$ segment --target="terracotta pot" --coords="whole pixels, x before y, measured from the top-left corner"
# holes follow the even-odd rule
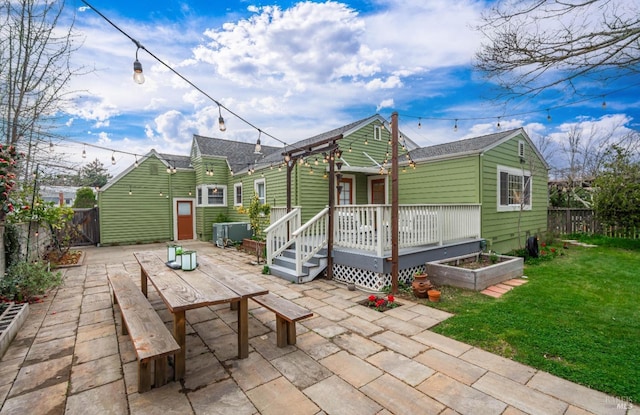
[[[432,283],[428,280],[428,276],[425,272],[425,274],[421,274],[415,275],[412,284],[412,289],[415,296],[419,298],[425,298],[429,295],[427,294],[428,290],[432,288]]]
[[[439,290],[431,289],[429,290],[428,291],[428,295],[429,301],[434,302],[438,302],[440,301],[441,293]]]

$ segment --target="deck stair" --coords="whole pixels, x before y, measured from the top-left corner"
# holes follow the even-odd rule
[[[311,281],[323,273],[326,269],[328,261],[326,248],[322,249],[306,262],[302,266],[301,276],[296,273],[295,244],[291,248],[284,251],[278,256],[273,258],[273,262],[270,266],[270,272],[271,274],[295,283],[305,283]]]

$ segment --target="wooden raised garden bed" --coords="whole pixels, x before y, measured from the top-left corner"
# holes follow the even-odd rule
[[[479,253],[432,262],[426,263],[426,270],[432,283],[439,285],[446,285],[479,291],[493,285],[513,278],[517,278],[523,276],[523,270],[524,262],[523,258],[500,255],[491,255],[483,253]]]

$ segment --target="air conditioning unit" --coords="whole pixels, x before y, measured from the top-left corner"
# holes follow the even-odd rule
[[[213,240],[216,245],[221,248],[232,246],[237,243],[242,241],[245,238],[251,238],[253,234],[250,223],[244,222],[228,222],[224,223],[213,223]]]

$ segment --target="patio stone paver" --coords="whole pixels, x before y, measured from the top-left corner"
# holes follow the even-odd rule
[[[370,398],[386,408],[395,414],[426,414],[424,415],[439,414],[446,406],[440,403],[416,389],[388,374],[385,374],[360,389]]]
[[[341,321],[340,325],[350,330],[363,336],[368,337],[372,335],[380,332],[384,330],[382,326],[361,319],[357,317],[350,317],[346,319]]]
[[[301,351],[296,351],[271,361],[272,365],[286,377],[292,384],[301,389],[308,387],[317,382],[330,376],[331,372],[325,367]]]
[[[379,368],[380,368],[412,386],[416,386],[435,373],[434,370],[414,360],[393,351],[386,350],[369,357],[367,361]]]
[[[487,372],[487,370],[474,365],[468,362],[435,349],[430,349],[416,356],[414,360],[423,364],[454,379],[467,385],[471,385]]]
[[[603,393],[568,381],[549,374],[545,372],[537,372],[526,385],[535,389],[570,403],[577,407],[584,409],[596,414],[609,414],[616,410],[619,400],[612,399]]]
[[[490,371],[473,384],[474,388],[494,397],[519,409],[532,415],[560,415],[564,413],[568,407],[567,403],[537,391],[531,389],[524,385],[491,372]]]
[[[166,250],[165,244],[125,247],[87,248],[84,265],[63,270],[65,285],[33,304],[26,322],[0,361],[0,415],[19,413],[79,415],[92,414],[154,415],[239,414],[311,414],[442,415],[500,413],[504,415],[540,414],[585,415],[640,415],[638,405],[624,407],[624,400],[595,391],[432,332],[428,329],[452,315],[429,306],[408,301],[401,307],[382,313],[356,303],[370,295],[361,291],[348,291],[344,283],[320,279],[304,284],[293,284],[273,276],[261,274],[262,266],[248,264],[251,256],[235,250],[222,250],[209,243],[189,241],[183,245],[211,255],[251,281],[310,309],[315,316],[297,323],[297,344],[277,348],[275,336],[275,314],[249,301],[249,358],[237,359],[237,313],[226,304],[187,311],[187,354],[185,379],[139,394],[137,390],[138,364],[129,336],[123,334],[118,306],[112,306],[106,276],[107,266],[124,265],[139,285],[139,267],[131,252],[150,249]],[[174,318],[151,286],[148,299],[171,331]],[[523,279],[504,282],[504,286],[518,286]]]
[[[315,414],[321,409],[310,399],[297,388],[283,377],[280,377],[274,380],[248,391],[247,395],[260,414],[265,415],[280,415],[284,414],[291,415],[311,415]]]
[[[325,413],[334,414],[368,415],[379,414],[382,407],[374,401],[345,381],[337,376],[332,376],[324,380],[315,384],[304,390],[304,393],[321,406]]]
[[[441,373],[437,373],[418,386],[417,389],[432,397],[436,398],[440,402],[452,408],[461,414],[468,415],[498,415],[502,414],[507,405],[503,402],[445,375]]]
[[[190,394],[189,399],[196,414],[246,415],[251,415],[256,412],[256,408],[233,380],[229,379],[209,385]]]
[[[343,350],[320,361],[320,363],[351,385],[358,388],[368,383],[384,373],[373,365]]]
[[[77,414],[82,413],[88,415],[118,415],[126,413],[128,405],[124,392],[124,381],[118,380],[68,397],[65,414]]]
[[[70,392],[73,394],[118,380],[122,378],[122,370],[119,356],[116,354],[73,366],[71,371]]]
[[[333,343],[334,343],[341,348],[363,359],[382,350],[383,346],[369,339],[354,333],[344,333],[344,334],[337,336],[333,339]]]
[[[532,368],[506,358],[499,356],[493,354],[477,348],[472,348],[458,357],[468,362],[492,371],[505,377],[520,383],[525,384],[537,371]]]
[[[371,339],[376,342],[408,357],[414,357],[421,352],[427,349],[427,346],[395,332],[385,331],[385,332],[372,336]]]
[[[67,382],[62,382],[55,385],[32,391],[6,400],[3,405],[0,411],[0,415],[31,414],[64,415],[65,411],[65,405],[67,389]]]
[[[341,348],[337,345],[323,337],[312,331],[308,332],[298,336],[297,341],[297,347],[302,350],[314,359],[319,360],[324,358],[341,350]]]
[[[440,334],[426,330],[416,335],[411,337],[413,339],[431,347],[439,350],[454,356],[459,356],[472,349],[472,346],[444,336]]]
[[[237,382],[241,389],[245,391],[250,390],[260,385],[275,379],[282,374],[276,369],[265,359],[258,352],[251,352],[247,359],[235,360],[227,363],[226,365],[231,374],[232,378]]]
[[[72,356],[68,356],[23,366],[19,372],[14,382],[9,394],[9,398],[59,383],[68,383],[70,372],[70,367]]]
[[[132,393],[127,391],[130,413],[138,415],[180,415],[193,413],[189,399],[185,393],[181,393],[182,386],[176,382],[171,382],[163,387],[151,390],[142,394],[136,393]],[[206,393],[207,388],[203,388],[203,393]]]

